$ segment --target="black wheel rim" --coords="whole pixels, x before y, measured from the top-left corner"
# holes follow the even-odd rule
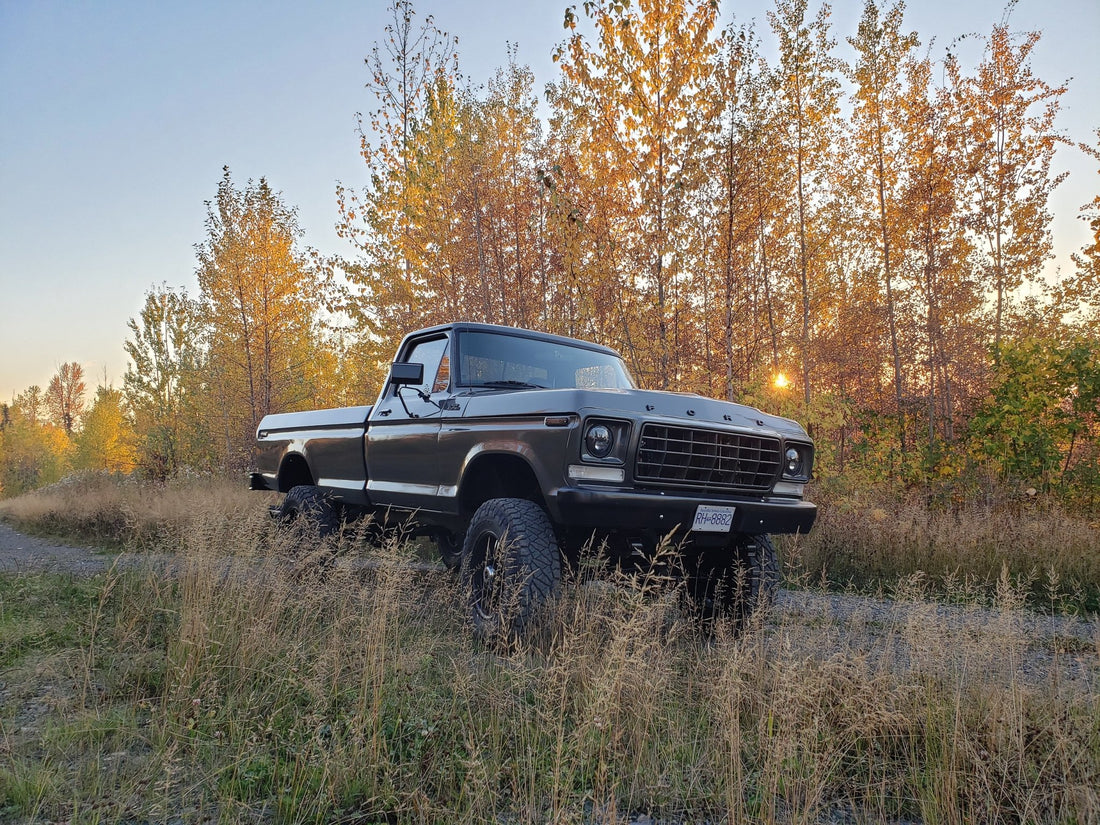
[[[503,581],[497,557],[500,538],[493,532],[487,531],[479,535],[475,545],[474,565],[471,578],[473,609],[478,617],[483,620],[491,619],[498,614],[500,606],[500,597]]]

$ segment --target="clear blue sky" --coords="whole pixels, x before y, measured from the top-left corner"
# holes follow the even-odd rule
[[[121,386],[127,319],[138,314],[147,289],[162,282],[196,291],[194,245],[203,240],[204,201],[213,198],[223,165],[229,166],[237,183],[263,176],[298,210],[306,243],[325,252],[347,252],[335,235],[335,182],[361,187],[366,178],[355,134],[355,113],[373,108],[363,61],[388,20],[386,0],[299,2],[197,2],[0,0],[0,401],[35,384],[44,386],[63,361],[82,362],[92,385],[104,379]],[[420,0],[416,10],[459,38],[461,70],[477,84],[506,62],[506,42],[519,44],[519,60],[533,67],[538,88],[557,76],[550,52],[563,37],[563,0]],[[1072,139],[1089,141],[1100,120],[1100,3],[1095,0],[1021,0],[1011,16],[1012,29],[1045,32],[1032,61],[1037,74],[1053,84],[1072,77],[1059,125]],[[907,9],[907,23],[926,43],[935,36],[937,55],[956,34],[988,31],[1002,17],[1004,4],[994,0],[921,0]],[[1075,210],[1100,190],[1095,164],[1064,151],[1058,163],[1072,174],[1054,200],[1058,259],[1064,267],[1086,237]],[[834,2],[833,27],[844,57],[862,6],[861,0]],[[723,1],[723,21],[756,19],[768,44],[765,15],[769,0]]]

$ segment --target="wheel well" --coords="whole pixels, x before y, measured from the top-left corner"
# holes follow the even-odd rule
[[[288,492],[292,487],[302,485],[314,485],[314,481],[306,460],[300,455],[292,454],[285,457],[280,467],[278,478],[279,492]]]
[[[480,457],[467,469],[462,481],[459,495],[462,512],[469,518],[482,503],[491,499],[508,497],[527,499],[543,505],[545,504],[537,478],[529,464],[519,456],[497,454]]]

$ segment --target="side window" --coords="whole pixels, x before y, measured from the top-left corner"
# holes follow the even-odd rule
[[[436,374],[434,383],[432,387],[432,393],[445,391],[449,388],[450,382],[450,363],[449,354],[445,351],[443,355]]]
[[[423,375],[423,384],[418,388],[426,393],[436,392],[440,379],[440,375],[445,369],[448,375],[443,377],[443,389],[446,389],[449,372],[449,360],[447,356],[448,339],[446,336],[415,342],[405,360],[411,363],[419,363],[424,366]]]

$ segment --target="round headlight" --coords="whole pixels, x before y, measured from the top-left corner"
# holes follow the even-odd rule
[[[799,451],[794,448],[790,448],[785,452],[786,469],[789,474],[795,474],[801,469],[802,461]]]
[[[592,457],[603,458],[610,454],[614,443],[613,433],[609,427],[603,424],[595,424],[588,429],[585,438],[585,444],[588,452]]]

